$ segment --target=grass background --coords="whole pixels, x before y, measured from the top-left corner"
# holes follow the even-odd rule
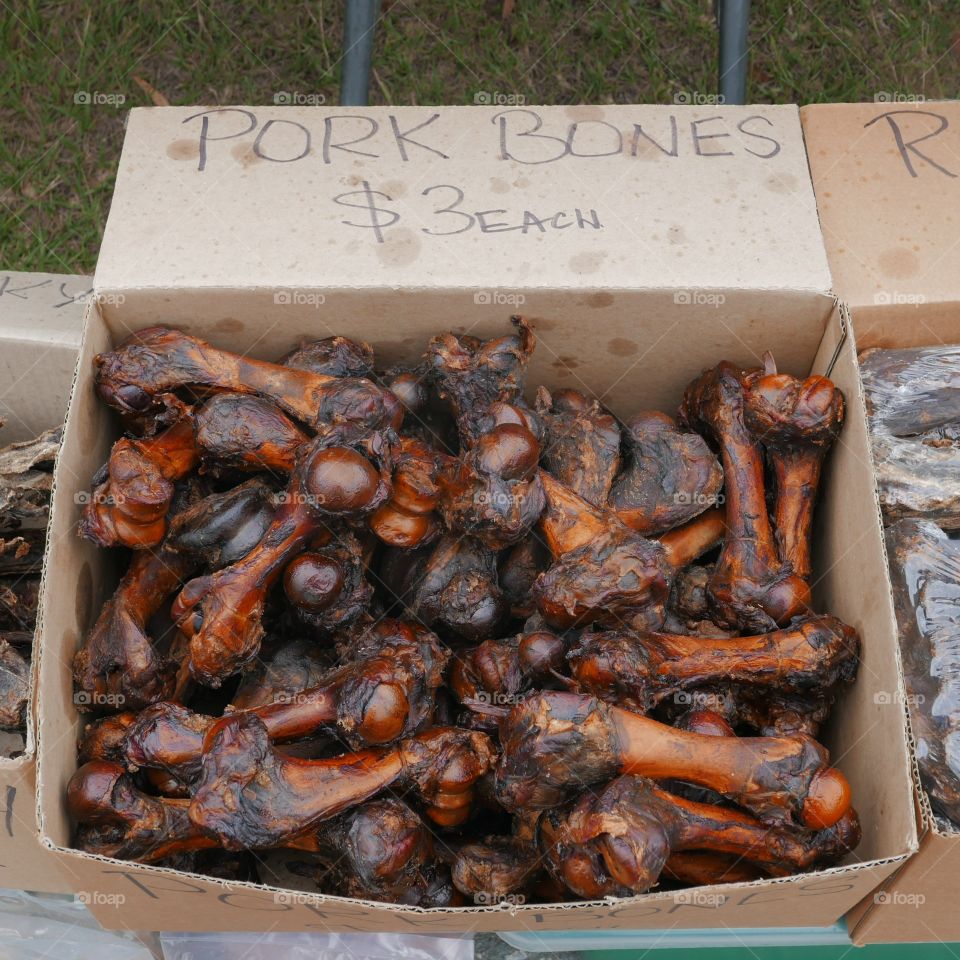
[[[107,0],[92,4],[0,0],[0,241],[0,263],[7,269],[92,272],[109,202],[127,108],[164,99],[173,104],[273,103],[278,91],[323,96],[328,104],[337,103],[343,1],[300,3],[277,0],[139,2]],[[588,102],[671,102],[684,93],[716,93],[717,37],[712,2],[700,0],[517,0],[506,18],[501,0],[385,0],[376,38],[371,102],[397,104],[470,104],[479,92],[521,95],[529,103]],[[960,96],[960,24],[955,3],[904,0],[880,5],[864,0],[772,1],[752,4],[749,100],[756,102],[807,102],[873,99],[883,93],[939,99]],[[124,100],[123,106],[76,102],[83,93]]]

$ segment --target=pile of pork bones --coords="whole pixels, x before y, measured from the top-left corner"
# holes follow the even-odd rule
[[[835,864],[857,845],[861,832],[846,780],[815,738],[838,693],[856,677],[859,643],[855,629],[811,609],[811,524],[822,463],[843,422],[843,396],[828,379],[779,374],[769,354],[756,370],[721,362],[688,385],[677,418],[650,410],[623,422],[578,390],[539,388],[528,402],[524,375],[536,342],[530,323],[516,316],[510,334],[487,340],[448,332],[432,338],[418,365],[378,371],[370,346],[340,336],[309,342],[276,363],[249,359],[170,328],[146,328],[95,360],[98,395],[122,416],[125,432],[94,479],[79,532],[104,548],[127,548],[130,564],[74,658],[75,702],[88,716],[67,798],[80,850],[231,879],[273,883],[290,875],[316,892],[425,907],[626,897],[652,889],[778,877]]]

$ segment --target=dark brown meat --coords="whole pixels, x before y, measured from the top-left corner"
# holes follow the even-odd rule
[[[316,340],[304,342],[280,361],[282,365],[308,371],[321,376],[340,377],[368,377],[373,373],[375,360],[372,347],[366,342],[353,340],[340,336],[334,336]]]
[[[411,614],[436,629],[451,633],[468,642],[477,642],[495,633],[503,622],[507,611],[506,603],[498,584],[495,554],[477,539],[467,536],[446,535],[440,539],[419,571],[407,602]]]
[[[160,543],[167,531],[167,516],[175,490],[175,483],[193,470],[199,463],[200,451],[196,442],[192,412],[187,410],[184,416],[167,429],[145,439],[121,438],[114,443],[108,462],[93,479],[93,489],[83,509],[79,529],[80,535],[103,547],[120,545],[136,548],[154,547]]]
[[[602,408],[598,402],[574,390],[559,390],[551,394],[541,386],[537,399],[537,410],[545,422],[546,432],[542,460],[544,467],[559,481],[585,500],[596,506],[605,506],[620,463],[621,429],[615,418]]]
[[[719,462],[700,435],[680,430],[672,418],[656,410],[637,414],[627,423],[624,435],[628,456],[626,467],[617,477],[609,497],[609,505],[624,523],[645,536],[659,534],[685,523],[716,504],[723,485],[723,472]]]
[[[842,427],[844,415],[843,396],[830,380],[816,375],[803,379],[784,374],[778,374],[771,354],[766,354],[764,371],[751,373],[744,377],[744,400],[747,426],[766,451],[775,482],[774,527],[780,560],[808,582],[812,574],[811,539],[813,516],[823,460]]]
[[[169,405],[171,392],[184,388],[259,394],[277,404],[281,409],[335,442],[351,442],[359,435],[399,424],[403,411],[393,394],[362,378],[337,378],[277,364],[268,363],[214,348],[204,341],[165,327],[151,327],[133,334],[114,350],[95,358],[97,389],[106,403],[121,412],[137,416],[154,415]]]
[[[836,618],[824,615],[795,621],[790,628],[755,636],[735,638],[710,638],[650,632],[638,634],[614,631],[584,634],[568,654],[572,676],[584,691],[639,712],[648,712],[665,699],[675,698],[678,692],[703,687],[730,685],[810,696],[833,695],[837,686],[854,681],[859,661],[859,639],[856,631]]]
[[[483,734],[451,728],[434,728],[388,749],[373,749],[326,760],[304,761],[281,756],[272,748],[265,724],[253,714],[240,714],[219,720],[206,735],[201,773],[189,809],[193,823],[228,849],[263,849],[286,843],[314,830],[321,822],[367,800],[390,786],[413,787],[423,798],[427,815],[437,824],[449,826],[459,825],[469,816],[474,783],[491,767],[492,746]]]
[[[454,412],[463,446],[470,446],[482,435],[483,419],[491,405],[497,401],[510,403],[522,397],[526,368],[536,343],[532,328],[524,318],[514,317],[512,321],[518,333],[485,341],[470,336],[447,333],[433,338],[428,345],[425,360],[431,378],[440,397],[450,404]]]
[[[657,883],[670,855],[675,851],[708,850],[740,857],[790,873],[837,862],[857,846],[861,833],[855,813],[850,809],[834,827],[816,831],[773,827],[738,811],[690,801],[670,794],[642,776],[621,776],[598,793],[588,792],[571,806],[547,812],[541,819],[540,845],[552,873],[579,896],[592,899],[645,892]]]
[[[620,773],[636,773],[658,779],[680,779],[716,790],[769,823],[789,821],[793,816],[806,826],[824,828],[837,822],[850,807],[850,787],[840,771],[827,766],[828,752],[809,737],[753,738],[719,738],[681,731],[577,693],[546,692],[532,695],[513,708],[499,725],[503,754],[497,770],[497,798],[509,810],[546,809],[560,803],[574,791],[608,780]]]
[[[195,416],[195,435],[205,470],[217,472],[226,469],[267,472],[274,475],[286,476],[293,469],[297,450],[310,438],[277,405],[260,397],[236,393],[223,393],[213,396],[197,409]]]
[[[810,588],[806,581],[780,560],[767,510],[762,456],[759,446],[745,424],[744,390],[740,373],[733,365],[725,362],[704,373],[687,388],[681,410],[682,421],[713,438],[720,449],[725,485],[727,536],[707,588],[714,617],[718,623],[758,633],[788,624],[791,619],[808,611],[810,603]]]

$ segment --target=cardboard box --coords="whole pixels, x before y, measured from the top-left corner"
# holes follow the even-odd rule
[[[75,878],[105,926],[180,929],[442,931],[808,925],[828,926],[892,872],[917,847],[893,621],[853,343],[830,287],[795,107],[710,109],[636,106],[519,109],[415,108],[353,110],[249,108],[214,112],[180,108],[133,110],[98,270],[56,482],[50,561],[62,575],[59,590],[45,593],[39,702],[42,715],[39,798],[42,838]],[[529,381],[592,392],[623,418],[649,406],[674,410],[688,381],[723,357],[750,367],[771,347],[784,370],[830,372],[849,401],[846,426],[826,472],[817,537],[817,603],[859,628],[865,640],[861,679],[838,706],[824,739],[852,783],[864,826],[864,841],[848,865],[795,878],[724,887],[721,897],[654,894],[607,903],[423,911],[331,897],[305,896],[84,855],[73,850],[63,791],[76,766],[74,739],[81,722],[71,705],[70,658],[117,577],[103,553],[75,536],[78,491],[106,458],[117,424],[94,393],[92,359],[134,330],[170,322],[232,350],[275,359],[301,339],[339,332],[372,342],[381,365],[417,358],[431,334],[451,328],[485,337],[505,332],[510,312],[533,317],[539,342]],[[497,221],[514,229],[484,229]]]
[[[843,104],[807,106],[801,112],[823,232],[837,293],[849,304],[859,350],[871,347],[904,347],[960,342],[960,217],[955,213],[960,196],[960,103],[911,103]],[[960,831],[943,831],[932,817],[927,797],[917,781],[916,805],[920,836],[920,852],[847,916],[855,943],[960,941],[960,913],[956,908],[955,886],[960,869]]]
[[[80,341],[82,316],[92,288],[92,279],[80,276],[0,271],[0,421],[5,422],[0,432],[0,446],[30,439],[62,422],[65,415]],[[32,708],[28,711],[25,749],[17,758],[0,757],[0,887],[48,892],[67,892],[71,885],[58,870],[54,858],[39,843],[35,804],[35,719]],[[33,681],[36,688],[37,656],[33,660]],[[35,640],[35,655],[40,640]]]

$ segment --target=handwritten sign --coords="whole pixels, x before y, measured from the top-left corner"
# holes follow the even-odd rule
[[[804,107],[802,115],[819,210],[837,292],[854,307],[896,307],[918,310],[930,303],[960,301],[960,217],[954,214],[960,199],[960,104],[951,102],[828,104]]]

